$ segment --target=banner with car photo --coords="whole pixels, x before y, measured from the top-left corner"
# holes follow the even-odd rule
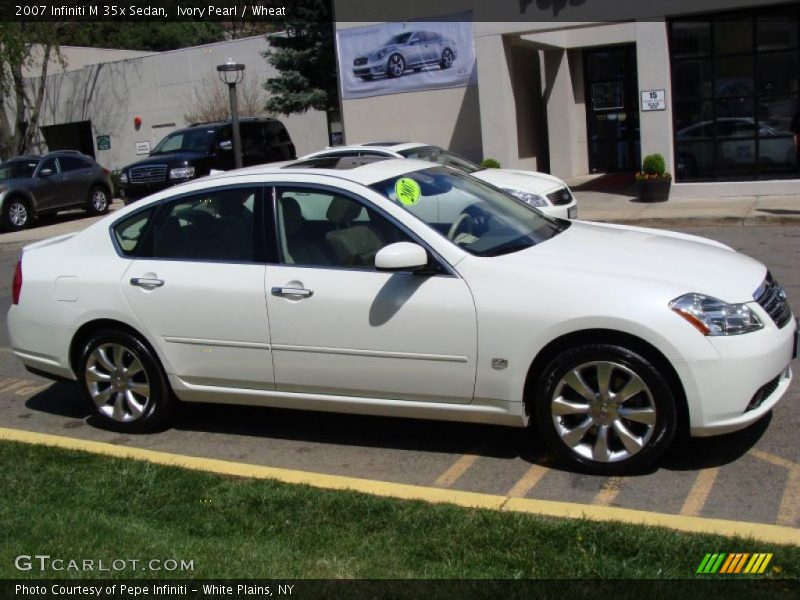
[[[477,80],[471,13],[465,13],[438,21],[419,21],[388,23],[341,30],[337,31],[337,51],[343,99],[350,99],[421,90],[475,85]]]

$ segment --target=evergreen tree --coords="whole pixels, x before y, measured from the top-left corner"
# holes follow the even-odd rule
[[[338,108],[338,93],[334,47],[334,27],[332,21],[330,0],[298,0],[292,7],[292,20],[283,22],[283,32],[269,36],[271,49],[264,53],[266,60],[280,72],[277,77],[268,79],[265,88],[271,95],[265,107],[269,112],[283,114],[302,113],[310,109],[325,111]]]

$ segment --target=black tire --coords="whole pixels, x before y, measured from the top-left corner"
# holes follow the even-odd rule
[[[100,427],[118,431],[136,433],[162,429],[169,423],[177,403],[168,384],[166,376],[156,355],[140,338],[123,330],[110,329],[95,333],[84,343],[76,374],[83,394]],[[118,361],[115,348],[123,348]],[[123,367],[120,374],[119,364]]]
[[[535,396],[532,400],[534,423],[539,433],[553,452],[580,470],[603,475],[615,475],[640,472],[652,466],[668,447],[676,433],[678,417],[675,397],[667,380],[647,358],[626,348],[611,344],[586,344],[569,349],[558,356],[545,367],[535,389]],[[634,391],[641,384],[645,385],[641,391],[631,394],[620,411],[613,399],[625,390]],[[565,378],[586,384],[584,393],[595,398],[591,403],[566,382]],[[598,382],[602,379],[608,381],[608,393],[603,403]],[[585,405],[589,410],[567,413]],[[570,406],[554,410],[554,402],[557,398],[561,407]],[[576,443],[571,448],[562,436]],[[634,435],[624,440],[620,432]],[[642,419],[653,420],[652,424],[637,421]],[[580,374],[579,380],[573,378],[574,371]],[[608,377],[599,375],[608,368]],[[606,436],[601,436],[601,429],[605,430]],[[597,460],[604,455],[607,460]]]
[[[440,68],[444,70],[445,69],[449,69],[452,65],[454,60],[454,56],[452,50],[446,47],[442,52],[440,63]]]
[[[29,203],[26,199],[17,196],[13,196],[5,201],[2,209],[3,225],[6,231],[12,232],[21,230],[27,228],[30,224],[34,215]]]
[[[96,185],[91,188],[87,202],[87,206],[86,210],[89,215],[100,215],[105,213],[108,211],[110,204],[110,200],[108,191],[104,186]]]
[[[402,55],[398,54],[392,54],[387,61],[386,75],[390,78],[400,77],[405,72],[406,66],[406,62]]]

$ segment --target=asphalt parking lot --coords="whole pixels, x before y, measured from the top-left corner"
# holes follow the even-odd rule
[[[118,434],[94,428],[75,386],[50,382],[27,373],[11,354],[5,325],[0,328],[0,426],[133,446],[155,450],[315,472],[522,497],[573,502],[800,527],[800,384],[796,378],[786,397],[771,415],[747,430],[722,437],[685,441],[672,449],[654,472],[632,477],[598,477],[569,472],[550,462],[544,448],[528,431],[496,427],[229,406],[195,405],[184,407],[174,428],[160,433],[136,436]],[[683,231],[718,239],[766,263],[786,290],[796,314],[800,311],[800,225],[728,226],[699,224]],[[22,243],[4,243],[0,236],[0,309],[8,309],[13,268]]]

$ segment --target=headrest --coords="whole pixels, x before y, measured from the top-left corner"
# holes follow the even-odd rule
[[[337,226],[343,226],[348,224],[359,216],[363,208],[361,204],[341,196],[337,196],[332,201],[327,211],[327,218]]]

